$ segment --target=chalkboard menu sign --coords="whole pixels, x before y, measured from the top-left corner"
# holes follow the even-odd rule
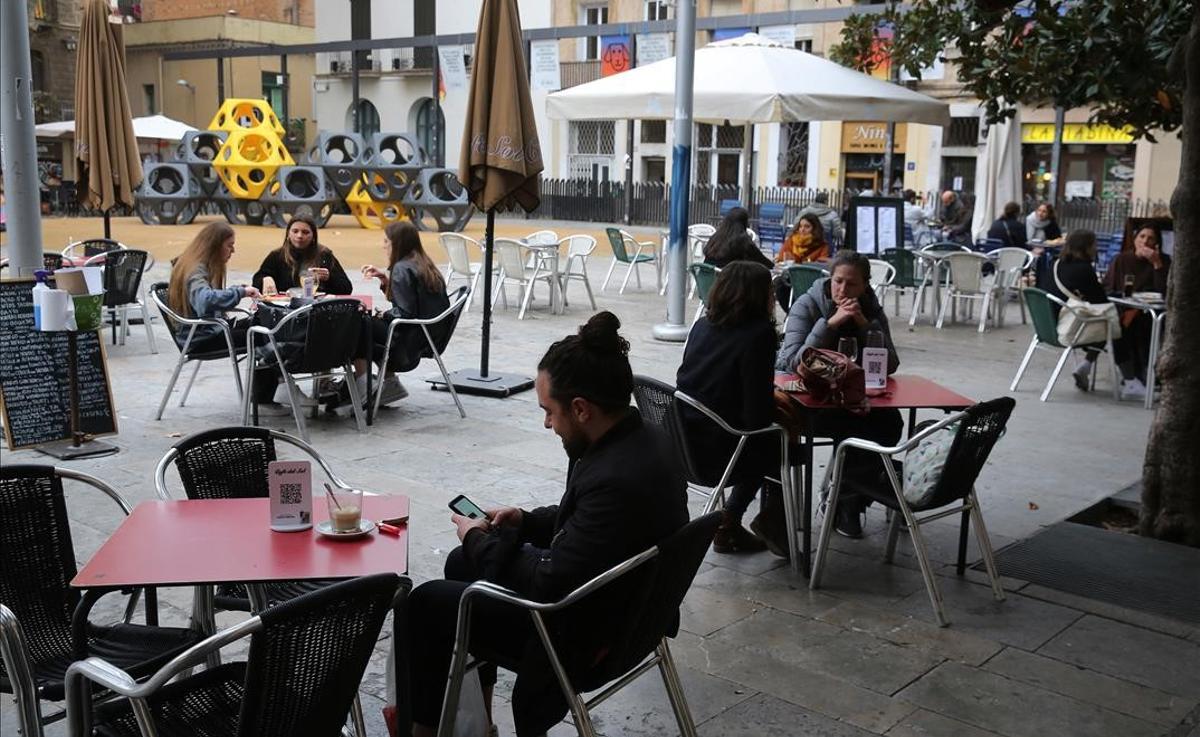
[[[0,416],[3,420],[5,441],[10,450],[71,438],[68,357],[68,335],[64,332],[38,332],[33,325],[32,279],[0,280]],[[114,434],[117,428],[103,345],[99,332],[81,332],[77,336],[80,431],[91,435]]]

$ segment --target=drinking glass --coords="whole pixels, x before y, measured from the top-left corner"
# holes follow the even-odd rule
[[[359,530],[362,513],[362,506],[363,492],[358,489],[352,489],[334,488],[331,493],[327,491],[326,498],[331,528],[335,532],[354,532]]]
[[[858,354],[857,338],[849,337],[843,337],[838,340],[837,351],[853,360],[857,360]]]
[[[1127,298],[1133,296],[1135,277],[1133,274],[1128,274],[1124,276],[1123,289],[1123,296]]]

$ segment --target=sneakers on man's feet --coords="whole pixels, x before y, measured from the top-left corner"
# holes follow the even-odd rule
[[[1092,362],[1085,360],[1075,369],[1072,375],[1076,388],[1085,392],[1089,391],[1090,387],[1090,377],[1093,367]]]
[[[863,530],[861,525],[860,514],[858,511],[849,505],[839,504],[835,512],[835,522],[834,526],[837,533],[852,539],[859,539],[863,537]]]
[[[386,377],[383,382],[380,404],[385,405],[407,398],[409,394],[407,390],[399,380],[393,375]]]
[[[1146,396],[1146,388],[1140,379],[1134,378],[1135,379],[1123,380],[1120,384],[1119,397],[1121,401],[1143,401]]]

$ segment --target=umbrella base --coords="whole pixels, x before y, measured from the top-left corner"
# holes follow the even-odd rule
[[[99,456],[112,454],[118,452],[119,448],[114,445],[100,441],[91,440],[83,441],[77,446],[70,440],[62,440],[38,445],[35,449],[44,454],[63,460],[70,460],[78,458]]]
[[[501,398],[530,389],[534,386],[534,380],[530,377],[514,374],[491,373],[485,378],[476,370],[463,370],[449,373],[450,383],[458,393]],[[447,391],[446,380],[439,378],[428,379],[434,390]]]

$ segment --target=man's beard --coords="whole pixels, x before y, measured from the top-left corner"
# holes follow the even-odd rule
[[[590,445],[584,433],[576,426],[572,424],[570,436],[561,438],[564,449],[570,458],[580,458]]]

